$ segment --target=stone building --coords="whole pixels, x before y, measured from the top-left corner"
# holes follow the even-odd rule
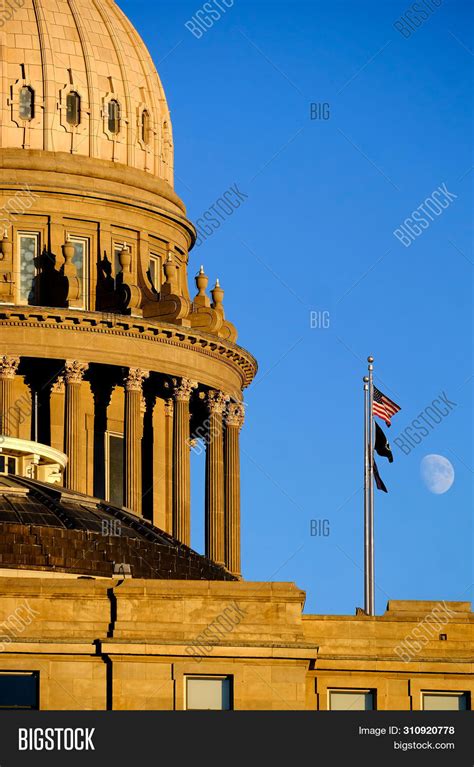
[[[173,186],[173,138],[167,102],[157,72],[141,38],[113,0],[25,0],[1,10],[0,190],[3,232],[0,255],[0,707],[55,709],[184,709],[470,708],[473,689],[474,620],[468,603],[390,602],[384,616],[324,616],[303,614],[304,593],[291,583],[246,583],[241,576],[239,434],[244,422],[243,393],[257,372],[254,357],[237,344],[237,330],[224,314],[224,292],[217,280],[212,289],[202,267],[196,276],[196,294],[188,292],[188,259],[197,235]],[[197,438],[206,444],[205,554],[190,549],[190,448]]]

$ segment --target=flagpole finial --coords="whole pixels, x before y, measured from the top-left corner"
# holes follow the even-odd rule
[[[368,376],[364,376],[363,381],[365,383],[369,383],[369,379],[370,380]]]
[[[374,362],[374,358],[373,356],[369,356],[367,359],[368,363],[371,364]]]

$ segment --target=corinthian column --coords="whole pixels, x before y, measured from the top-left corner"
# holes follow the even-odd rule
[[[14,394],[13,390],[14,386],[14,380],[20,361],[19,357],[5,355],[0,357],[0,434],[6,436],[10,435],[9,417],[11,417],[13,406],[13,402]]]
[[[197,382],[183,378],[174,393],[173,442],[173,502],[172,506],[173,516],[173,536],[186,545],[190,546],[190,415],[189,404],[192,390],[197,387]]]
[[[225,561],[225,530],[224,507],[224,455],[223,432],[223,414],[229,397],[218,391],[210,391],[207,400],[209,414],[208,419],[208,425],[206,459],[206,554],[211,560],[223,565]]]
[[[241,576],[240,537],[240,457],[239,436],[244,420],[244,409],[242,405],[237,403],[232,403],[228,406],[225,418],[226,427],[225,440],[225,527],[226,531],[225,564],[228,570],[237,576]]]
[[[173,438],[174,400],[170,398],[165,401],[164,407],[165,419],[164,446],[164,453],[163,457],[164,463],[164,490],[165,512],[165,525],[164,530],[171,535],[173,534]]]
[[[88,368],[88,364],[77,361],[66,361],[64,372],[64,379],[66,388],[65,395],[65,452],[68,458],[65,476],[65,484],[68,489],[85,492],[85,487],[81,472],[80,455],[81,445],[84,441],[84,425],[81,429],[80,414],[80,402],[81,386],[84,375]]]
[[[142,462],[141,445],[143,433],[142,408],[143,382],[150,374],[146,371],[135,368],[130,368],[129,373],[125,381],[125,406],[124,427],[125,449],[124,484],[124,501],[126,506],[139,516],[142,512]]]

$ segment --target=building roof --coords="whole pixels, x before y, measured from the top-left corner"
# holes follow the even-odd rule
[[[129,565],[132,577],[139,578],[190,580],[236,580],[227,570],[189,548],[145,520],[122,508],[113,506],[104,501],[56,486],[20,477],[5,476],[0,479],[0,569],[34,570],[102,577],[111,577],[120,570],[120,565]]]
[[[145,171],[173,184],[173,152],[170,116],[162,85],[148,50],[134,27],[113,0],[25,0],[0,28],[0,41],[2,49],[2,89],[0,105],[0,149],[27,149],[66,153],[109,161]],[[34,91],[34,114],[26,121],[20,107],[20,90],[26,86]],[[78,125],[69,123],[67,97],[71,91],[80,95],[80,120]],[[120,130],[116,135],[109,130],[109,101],[115,101],[119,104]],[[143,135],[143,120],[145,124],[145,139]]]

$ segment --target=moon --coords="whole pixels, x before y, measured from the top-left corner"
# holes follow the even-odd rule
[[[424,483],[428,490],[435,494],[443,494],[449,490],[453,484],[455,477],[454,467],[448,459],[440,455],[435,454],[431,454],[424,457],[421,462],[421,476]]]

